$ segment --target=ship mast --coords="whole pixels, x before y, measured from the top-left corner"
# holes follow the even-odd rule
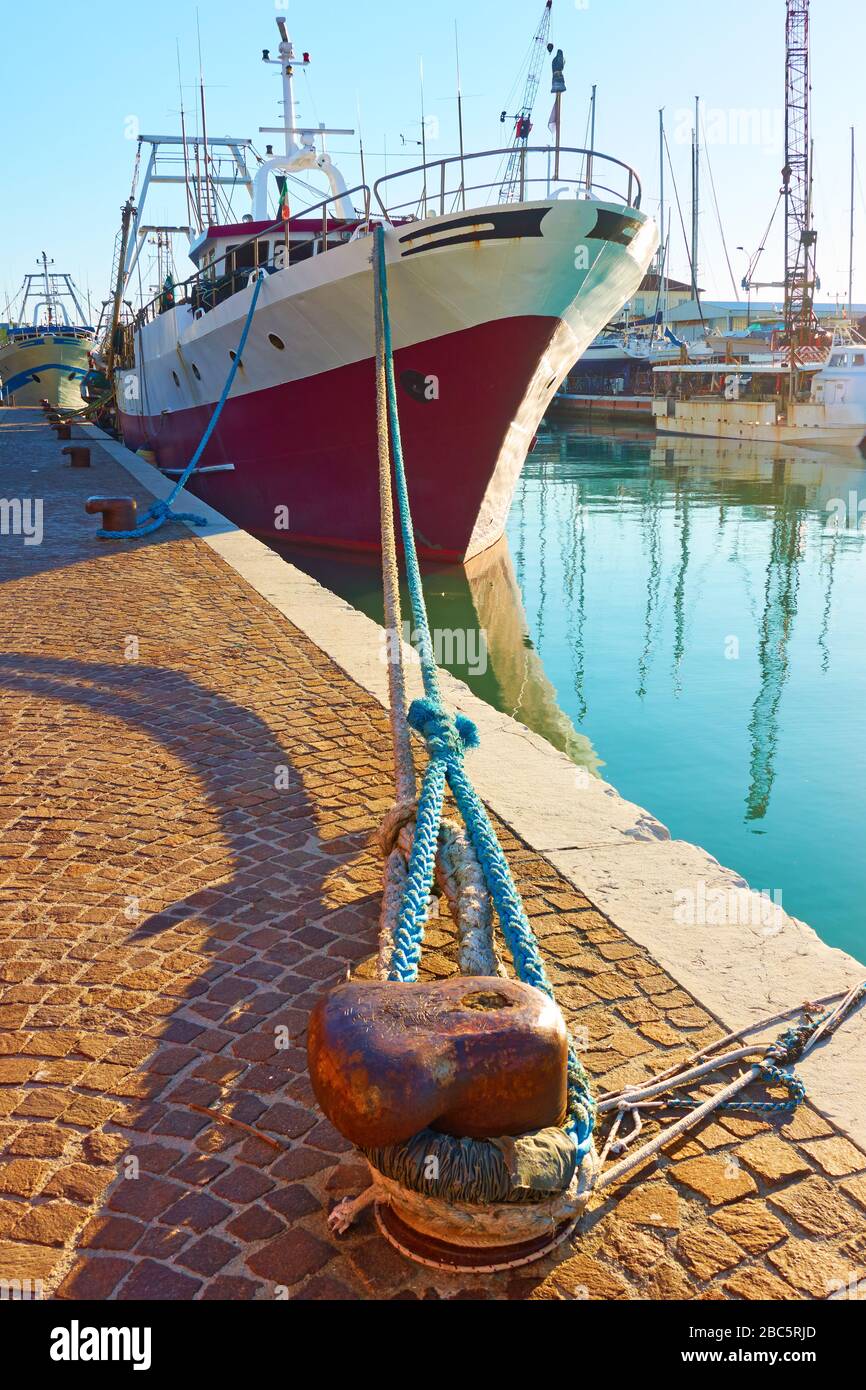
[[[42,266],[45,298],[45,302],[49,328],[54,327],[54,299],[52,279],[48,269],[49,262],[46,251],[43,251],[39,262]]]

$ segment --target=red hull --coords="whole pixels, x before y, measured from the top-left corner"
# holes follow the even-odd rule
[[[245,530],[286,541],[349,549],[379,549],[379,515],[374,368],[370,359],[332,371],[229,399],[200,466],[232,463],[235,470],[197,476],[189,488]],[[419,552],[443,560],[463,560],[506,435],[559,321],[539,316],[493,322],[402,349],[395,356],[402,435]],[[155,416],[120,415],[126,445],[153,449],[162,468],[181,468],[187,464],[209,421],[212,405]],[[438,398],[424,399],[422,382],[432,377],[438,381]],[[288,528],[277,523],[280,508],[288,510]]]

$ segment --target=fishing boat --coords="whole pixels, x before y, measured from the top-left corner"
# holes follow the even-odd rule
[[[94,347],[94,328],[89,324],[71,275],[50,271],[51,261],[43,251],[38,272],[26,274],[16,302],[17,314],[9,323],[0,325],[0,398],[3,404],[21,406],[37,405],[44,399],[52,405],[73,408],[81,406],[80,385],[88,370],[88,354]]]
[[[516,481],[548,404],[571,366],[639,285],[659,243],[655,222],[640,209],[640,180],[628,164],[592,150],[530,145],[528,116],[520,115],[510,147],[435,159],[367,184],[350,188],[325,147],[328,130],[296,126],[294,74],[311,60],[296,50],[280,17],[276,63],[282,79],[284,153],[268,152],[253,174],[248,167],[250,141],[199,136],[141,137],[150,152],[144,185],[156,183],[166,147],[182,160],[193,232],[189,252],[196,272],[143,307],[111,348],[120,426],[129,447],[150,451],[167,476],[178,475],[190,459],[220,400],[259,276],[264,277],[239,369],[189,487],[246,530],[298,544],[370,551],[379,548],[371,233],[377,222],[384,228],[401,420],[421,554],[456,562],[480,553],[501,537]],[[117,302],[123,299],[145,227],[140,199],[124,241]],[[326,176],[331,191],[312,205],[293,206],[297,175],[310,169]],[[215,195],[231,182],[246,189],[248,208],[240,217],[218,220]],[[216,167],[215,146],[235,162],[225,179]]]
[[[833,334],[829,347],[740,361],[720,358],[707,362],[657,367],[653,409],[658,432],[667,435],[683,434],[768,442],[855,448],[866,440],[866,343],[853,331]]]
[[[724,349],[706,362],[656,366],[653,412],[658,433],[849,448],[862,445],[866,437],[866,343],[850,325],[852,307],[854,150],[852,133],[851,166],[852,190],[849,277],[849,321],[831,333],[821,326],[815,306],[817,233],[813,215],[813,149],[810,137],[811,101],[809,0],[786,0],[785,123],[785,161],[776,209],[784,204],[784,281],[759,283],[754,278],[755,266],[767,240],[775,213],[743,283],[743,289],[778,288],[785,290],[782,332],[771,334],[770,353],[749,351],[749,344],[727,342]]]

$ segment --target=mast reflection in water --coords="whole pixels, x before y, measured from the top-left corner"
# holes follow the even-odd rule
[[[866,643],[863,638],[866,562],[866,467],[859,455],[825,454],[779,446],[690,439],[595,438],[573,432],[542,436],[526,467],[509,519],[509,535],[531,636],[563,709],[592,741],[606,780],[668,824],[674,836],[696,841],[759,889],[781,894],[786,910],[810,922],[826,940],[866,960],[866,929],[860,912],[866,889],[862,826],[866,800]]]

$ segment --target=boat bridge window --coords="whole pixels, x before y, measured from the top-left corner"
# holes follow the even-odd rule
[[[853,355],[853,359],[852,366],[862,368],[866,363],[866,354],[862,353],[857,353]]]
[[[230,274],[240,271],[250,271],[255,269],[259,266],[267,264],[270,246],[268,239],[261,239],[242,244],[233,244],[228,246],[224,263],[222,269],[223,273]]]

